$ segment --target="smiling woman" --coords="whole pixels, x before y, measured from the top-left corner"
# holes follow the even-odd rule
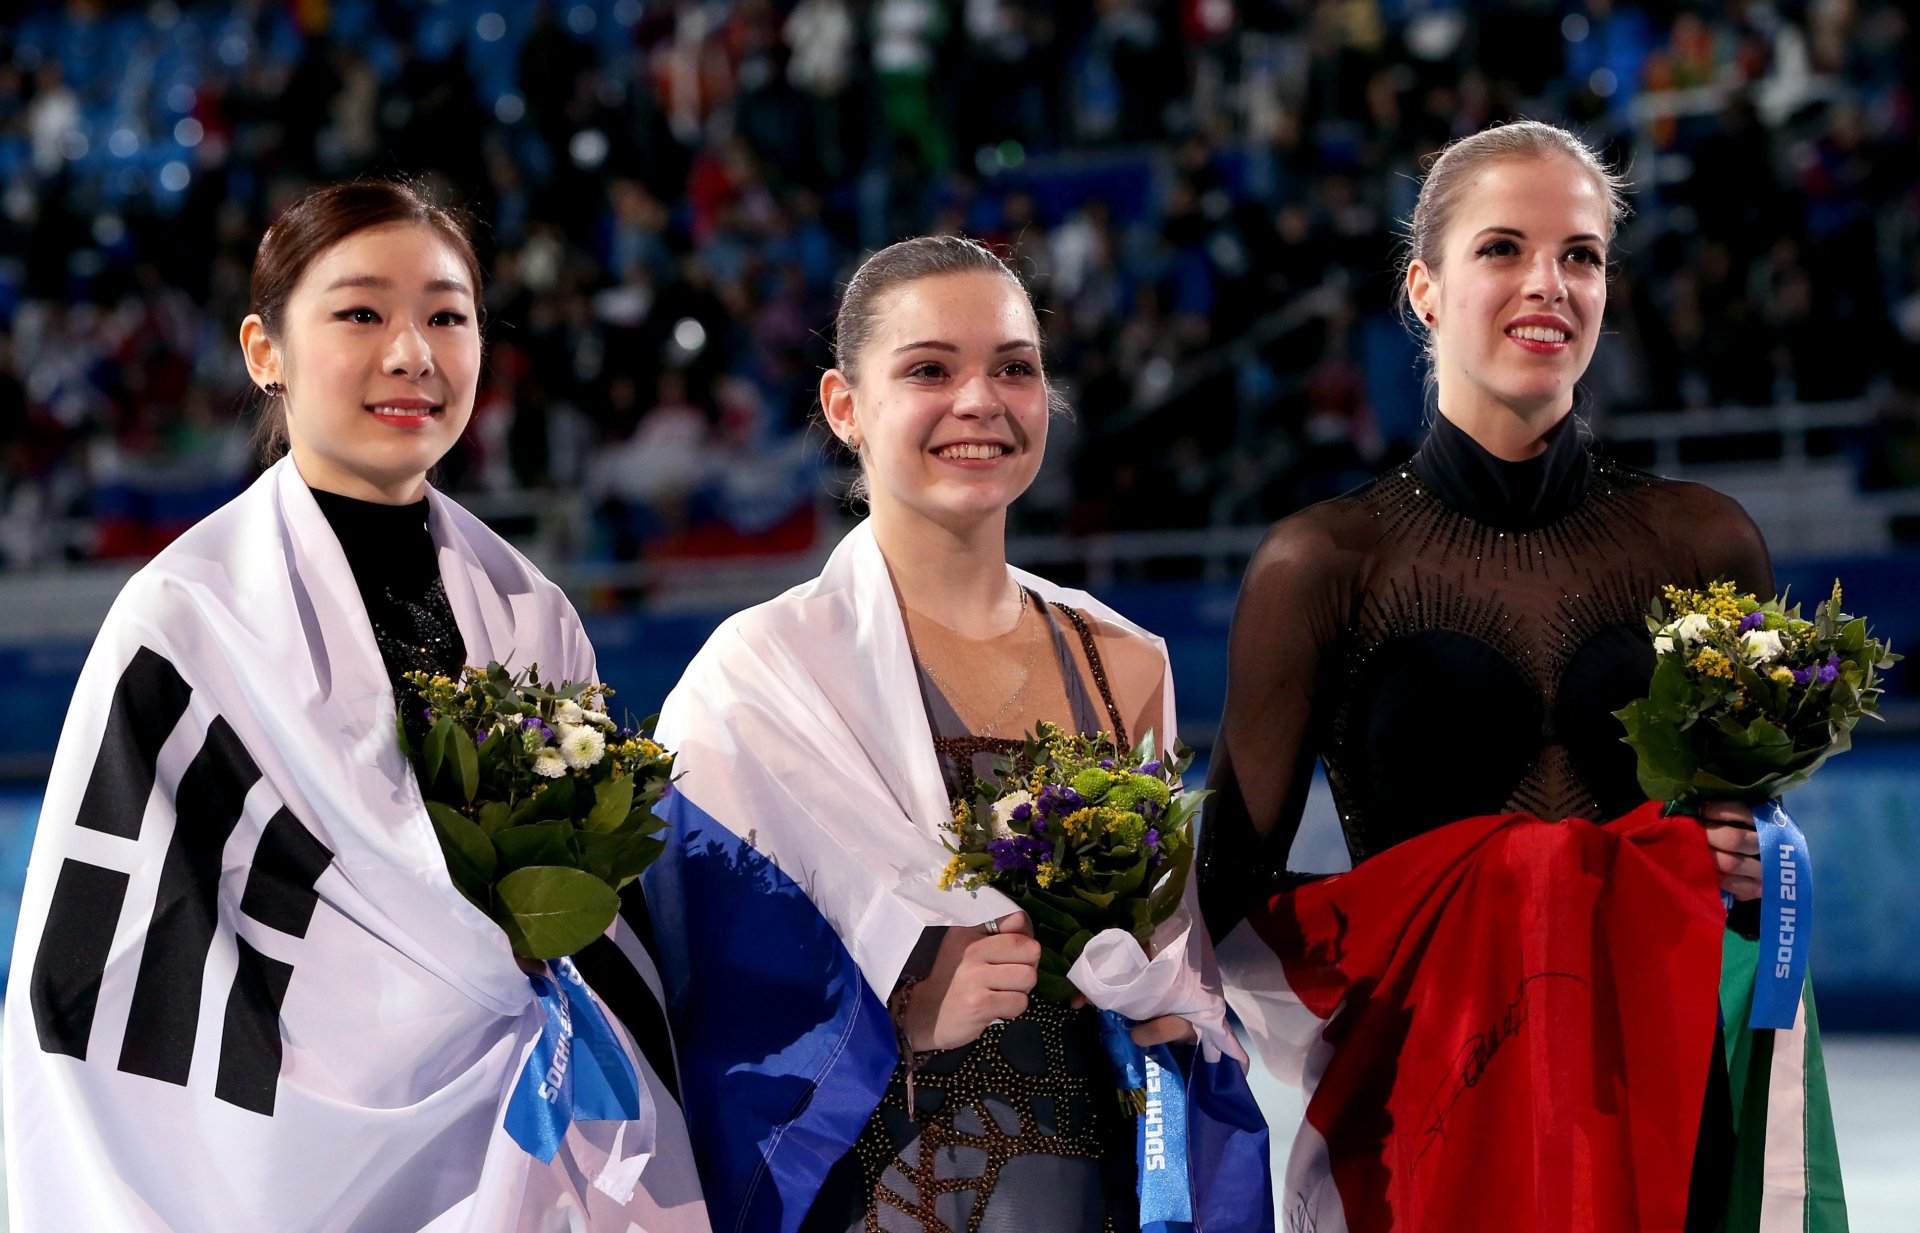
[[[1198,869],[1203,904],[1242,1020],[1266,1026],[1263,1060],[1297,1082],[1307,1046],[1318,1081],[1285,1187],[1301,1224],[1361,1228],[1391,1210],[1395,1226],[1527,1231],[1566,1223],[1566,1195],[1579,1194],[1589,1228],[1710,1228],[1759,1200],[1761,1146],[1735,1138],[1726,1065],[1753,1055],[1716,1032],[1715,978],[1724,941],[1733,971],[1752,950],[1744,908],[1728,917],[1714,891],[1749,900],[1758,893],[1755,833],[1715,806],[1705,820],[1661,819],[1645,798],[1616,711],[1645,693],[1655,661],[1643,615],[1662,587],[1725,579],[1762,596],[1774,591],[1766,545],[1737,503],[1707,488],[1620,468],[1593,447],[1573,405],[1603,328],[1607,254],[1623,211],[1618,180],[1576,136],[1541,122],[1514,122],[1459,140],[1432,164],[1409,224],[1404,284],[1411,323],[1425,341],[1436,415],[1416,456],[1370,483],[1276,523],[1251,561],[1232,621],[1227,702],[1212,755]],[[1354,871],[1304,888],[1286,867],[1316,760],[1324,763]],[[1300,1022],[1302,967],[1318,956],[1364,990],[1327,1024]],[[1677,854],[1644,899],[1635,878],[1656,836]],[[1467,1090],[1443,1137],[1430,1098]],[[1828,1203],[1836,1180],[1809,1164],[1804,1192]],[[1625,972],[1590,970],[1610,948],[1634,955]],[[1825,1103],[1815,1066],[1803,1094],[1810,1118]],[[1541,980],[1571,966],[1585,972],[1579,984]],[[1783,1043],[1775,1080],[1804,1049]],[[1396,939],[1417,937],[1429,960],[1407,955]],[[1532,1044],[1492,1050],[1524,1027]],[[1663,1035],[1653,1049],[1638,1034],[1652,1021]]]
[[[1094,1009],[1033,998],[1041,950],[1027,917],[997,891],[965,892],[941,880],[954,801],[1043,719],[1070,731],[1171,744],[1172,686],[1162,644],[1092,599],[1008,567],[1006,513],[1040,468],[1053,403],[1037,321],[1024,286],[995,253],[968,239],[941,235],[904,241],[872,255],[849,282],[838,316],[834,366],[818,385],[825,422],[860,459],[871,516],[842,543],[818,579],[729,620],[700,652],[663,708],[658,736],[678,750],[676,791],[664,807],[676,837],[647,888],[657,928],[684,953],[666,974],[702,1168],[718,1225],[809,1230],[1120,1230],[1140,1227],[1142,1184],[1131,1120],[1120,1115]],[[1222,1196],[1262,1193],[1265,1133],[1247,1095],[1238,1046],[1225,1036],[1200,1039],[1188,1146],[1197,1221],[1223,1233],[1272,1227],[1264,1208]],[[1205,939],[1184,907],[1156,936],[1156,979],[1197,993],[1141,999],[1159,1014],[1135,1030],[1142,1044],[1188,1039],[1222,1004],[1198,975],[1209,968]],[[1227,1161],[1258,1176],[1219,1180]]]
[[[421,714],[407,671],[455,675],[463,664],[537,665],[548,680],[596,680],[593,653],[570,602],[518,553],[425,481],[472,414],[479,364],[478,263],[458,219],[402,185],[363,182],[322,190],[291,207],[261,241],[241,343],[250,372],[270,398],[261,432],[279,458],[249,490],[180,537],[128,583],[91,651],[58,749],[22,903],[15,972],[30,972],[31,996],[8,1000],[4,1084],[14,1219],[19,1227],[135,1230],[380,1229],[523,1233],[555,1227],[704,1233],[708,1226],[677,1097],[650,956],[619,927],[579,956],[593,996],[631,1018],[632,1033],[571,1011],[602,1073],[632,1080],[605,1120],[542,1120],[537,1140],[516,1110],[571,1102],[572,1081],[547,1065],[551,986],[529,980],[498,927],[455,888],[395,728]]]
[[[254,312],[242,323],[241,342],[251,377],[269,396],[259,435],[269,456],[288,446],[303,478],[315,489],[391,505],[418,501],[427,473],[458,440],[471,415],[480,371],[479,264],[465,230],[452,214],[392,185],[358,184],[317,193],[292,209],[263,238],[253,277]]]

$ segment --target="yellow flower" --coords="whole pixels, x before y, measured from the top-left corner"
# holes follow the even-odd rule
[[[1734,679],[1735,673],[1732,662],[1720,651],[1711,648],[1707,648],[1700,651],[1691,662],[1691,667],[1705,676]]]
[[[972,824],[972,806],[963,799],[956,799],[952,805],[951,829],[957,834],[964,834],[966,829]]]
[[[951,890],[957,885],[965,873],[965,865],[961,858],[956,855],[949,862],[940,875],[938,886],[942,890]]]
[[[1040,864],[1035,873],[1036,880],[1041,887],[1049,887],[1063,875],[1059,867],[1050,861]]]
[[[1780,684],[1792,684],[1794,679],[1792,671],[1784,667],[1777,667],[1768,673],[1769,679]]]
[[[664,749],[652,740],[643,737],[635,739],[633,743],[636,749],[644,756],[651,759],[659,757],[664,753]]]
[[[1077,836],[1088,829],[1097,816],[1097,810],[1092,807],[1086,807],[1065,816],[1060,824],[1068,836]]]

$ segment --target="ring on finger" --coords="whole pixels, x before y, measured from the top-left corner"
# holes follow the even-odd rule
[[[982,924],[983,929],[989,935],[997,935],[1000,931],[1000,925],[998,919],[990,919]]]

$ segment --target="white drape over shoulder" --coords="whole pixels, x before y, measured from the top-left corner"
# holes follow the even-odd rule
[[[392,690],[344,552],[291,462],[281,461],[240,497],[191,530],[131,580],[106,621],[85,668],[59,745],[24,893],[5,1028],[6,1149],[13,1228],[218,1233],[433,1230],[437,1233],[531,1233],[535,1230],[706,1230],[705,1214],[677,1106],[623,1033],[660,1118],[651,1157],[628,1122],[577,1123],[549,1166],[528,1155],[501,1130],[505,1102],[544,1018],[501,930],[455,891],[394,730]],[[429,526],[469,662],[537,663],[548,678],[592,678],[593,654],[570,603],[524,559],[460,507],[432,492]]]
[[[678,787],[707,814],[731,827],[803,889],[839,936],[878,997],[887,998],[925,926],[978,925],[1015,909],[998,891],[940,890],[937,877],[951,855],[940,843],[951,814],[903,620],[885,560],[868,522],[848,533],[817,578],[727,620],[697,655],[662,709],[658,738],[677,753]],[[1189,885],[1188,903],[1156,933],[1152,963],[1125,934],[1103,935],[1073,976],[1096,1003],[1137,1018],[1178,1012],[1195,1018],[1211,1051],[1243,1056],[1230,1034]],[[1164,643],[1089,596],[1016,569],[1012,575],[1046,600],[1063,602],[1152,642],[1166,659]],[[1175,695],[1168,668],[1159,733],[1173,732]]]

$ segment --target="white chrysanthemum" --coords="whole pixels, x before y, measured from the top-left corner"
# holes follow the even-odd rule
[[[1670,627],[1675,635],[1683,642],[1689,645],[1699,642],[1714,628],[1715,623],[1713,618],[1703,613],[1691,613],[1682,617]]]
[[[599,730],[590,726],[582,725],[561,728],[559,735],[558,748],[567,765],[575,769],[584,769],[592,767],[604,756],[605,738]]]
[[[1741,639],[1744,656],[1750,664],[1759,665],[1773,662],[1783,654],[1785,649],[1782,634],[1773,630],[1749,630]]]
[[[1674,647],[1674,640],[1671,624],[1657,633],[1652,640],[1653,647],[1658,654],[1665,654],[1671,652]]]
[[[554,721],[556,725],[577,726],[584,722],[585,712],[577,703],[566,700],[556,701],[554,713]]]
[[[1020,790],[992,803],[991,810],[992,815],[991,828],[995,838],[1007,838],[1013,835],[1010,823],[1013,810],[1021,804],[1030,804],[1033,799],[1031,793],[1025,790]]]
[[[531,769],[538,775],[548,778],[558,778],[567,773],[567,764],[560,751],[551,747],[544,747],[535,754]]]
[[[609,731],[615,728],[615,723],[611,717],[600,711],[594,710],[586,710],[583,715],[586,722],[604,731]]]

